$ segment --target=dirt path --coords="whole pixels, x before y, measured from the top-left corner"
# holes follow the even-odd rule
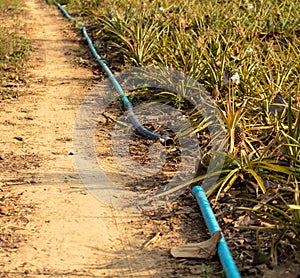
[[[11,194],[21,196],[22,207],[26,207],[23,226],[18,228],[26,240],[18,249],[0,253],[0,273],[6,277],[26,276],[31,277],[130,277],[135,274],[143,275],[143,262],[131,261],[129,253],[131,242],[124,224],[138,220],[138,217],[114,210],[102,204],[85,191],[76,170],[72,155],[72,135],[76,112],[94,77],[90,70],[74,65],[74,61],[80,52],[79,38],[72,32],[69,24],[54,6],[46,6],[45,1],[33,0],[25,0],[29,15],[25,19],[28,26],[28,35],[32,41],[32,53],[30,59],[30,94],[17,99],[0,103],[1,141],[2,157],[13,158],[15,162],[15,167],[1,173],[1,181],[11,186]],[[146,271],[146,277],[152,276],[150,271]]]

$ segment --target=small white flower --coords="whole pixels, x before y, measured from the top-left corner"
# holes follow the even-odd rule
[[[240,82],[240,77],[238,73],[236,71],[233,75],[233,76],[230,77],[230,79],[232,83],[232,86],[234,84],[238,85]]]
[[[248,3],[248,8],[247,6],[248,10],[253,10],[254,9],[254,5],[252,3]]]
[[[249,47],[251,48],[248,48],[246,52],[247,54],[251,54],[253,52],[253,48]]]
[[[162,7],[159,7],[159,9],[162,13],[163,12],[166,10]]]

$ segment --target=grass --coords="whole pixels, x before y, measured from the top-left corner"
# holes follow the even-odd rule
[[[213,99],[221,115],[227,130],[226,142],[228,147],[224,166],[217,182],[208,193],[210,195],[228,192],[234,187],[241,186],[258,197],[267,191],[266,182],[276,184],[278,191],[275,195],[282,205],[280,209],[263,203],[269,214],[278,214],[270,218],[275,228],[271,231],[278,236],[277,240],[288,239],[292,244],[299,243],[299,234],[294,231],[299,228],[300,214],[299,202],[300,156],[300,116],[299,112],[300,100],[300,22],[300,7],[298,3],[290,0],[280,1],[275,0],[257,1],[238,0],[228,1],[167,0],[161,1],[114,0],[110,1],[87,1],[71,0],[68,7],[76,17],[84,17],[100,52],[113,67],[118,70],[135,66],[157,66],[174,68],[192,77],[202,84]],[[171,92],[160,92],[157,99],[172,104],[180,110],[184,109],[184,99]],[[191,121],[195,123],[193,132],[201,134],[205,120],[198,111],[190,115]],[[207,166],[207,158],[213,155],[208,145],[201,145],[204,155],[200,163],[203,167]],[[206,175],[195,177],[190,183],[201,181]],[[286,195],[286,189],[294,193]],[[267,215],[265,211],[255,211],[262,214]],[[278,228],[281,222],[283,229]]]
[[[1,0],[0,3],[0,8],[2,11],[5,10],[17,10],[21,8],[22,6],[22,4],[20,0]]]
[[[19,81],[22,77],[24,68],[24,59],[26,56],[26,54],[30,48],[30,41],[19,34],[20,28],[17,23],[17,14],[21,11],[22,7],[21,1],[14,1],[0,0],[0,13],[1,17],[0,36],[0,94],[2,98],[16,97],[19,93],[10,88],[15,86]]]

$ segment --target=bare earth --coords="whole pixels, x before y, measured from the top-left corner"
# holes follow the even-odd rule
[[[1,156],[3,160],[9,159],[14,162],[0,172],[1,185],[11,188],[9,194],[19,199],[19,207],[2,207],[1,214],[5,216],[18,215],[19,223],[8,223],[3,229],[17,231],[21,238],[19,248],[8,248],[0,253],[0,269],[1,277],[129,277],[155,277],[155,264],[151,261],[147,263],[147,257],[131,258],[136,244],[126,229],[126,224],[140,219],[140,216],[114,210],[102,204],[85,190],[77,173],[72,155],[72,133],[77,110],[95,77],[91,71],[75,64],[80,48],[80,38],[70,31],[72,27],[54,6],[46,6],[45,1],[33,0],[26,0],[27,17],[23,19],[27,25],[27,35],[32,41],[32,51],[29,63],[29,94],[18,99],[3,101],[0,105],[1,145]]]

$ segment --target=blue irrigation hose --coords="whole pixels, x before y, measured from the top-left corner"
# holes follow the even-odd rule
[[[195,186],[192,190],[193,194],[197,201],[204,219],[211,236],[216,232],[221,230],[219,226],[215,216],[207,199],[206,194],[203,188],[199,186]],[[227,278],[239,278],[241,277],[232,256],[225,239],[222,233],[222,237],[218,245],[218,255],[225,272]]]
[[[76,22],[81,27],[83,34],[86,39],[89,46],[93,54],[99,63],[103,68],[116,89],[118,93],[122,99],[125,108],[128,112],[132,122],[135,128],[143,135],[150,138],[155,139],[160,139],[160,141],[166,143],[171,138],[158,135],[148,130],[141,125],[135,115],[133,111],[132,105],[125,94],[122,88],[108,67],[106,63],[100,56],[97,52],[90,38],[87,33],[85,25],[82,22],[78,21],[69,15],[69,13],[58,3],[54,0],[55,4],[69,20]],[[198,203],[206,224],[211,235],[217,231],[220,231],[220,228],[215,217],[213,212],[207,199],[205,191],[199,186],[195,186],[192,191]],[[223,234],[218,246],[218,255],[225,272],[227,278],[239,278],[241,277],[237,268],[234,261]]]
[[[116,78],[109,68],[104,60],[100,56],[97,52],[94,46],[92,41],[87,32],[86,27],[83,23],[77,20],[71,16],[69,14],[58,2],[54,0],[53,2],[69,20],[77,23],[81,27],[83,35],[86,39],[91,51],[98,62],[102,67],[105,71],[113,85],[122,99],[125,108],[129,115],[129,117],[135,129],[141,134],[146,137],[153,139],[159,139],[163,143],[167,144],[173,140],[166,136],[162,136],[154,133],[145,128],[138,120],[135,115],[133,111],[133,107]]]

